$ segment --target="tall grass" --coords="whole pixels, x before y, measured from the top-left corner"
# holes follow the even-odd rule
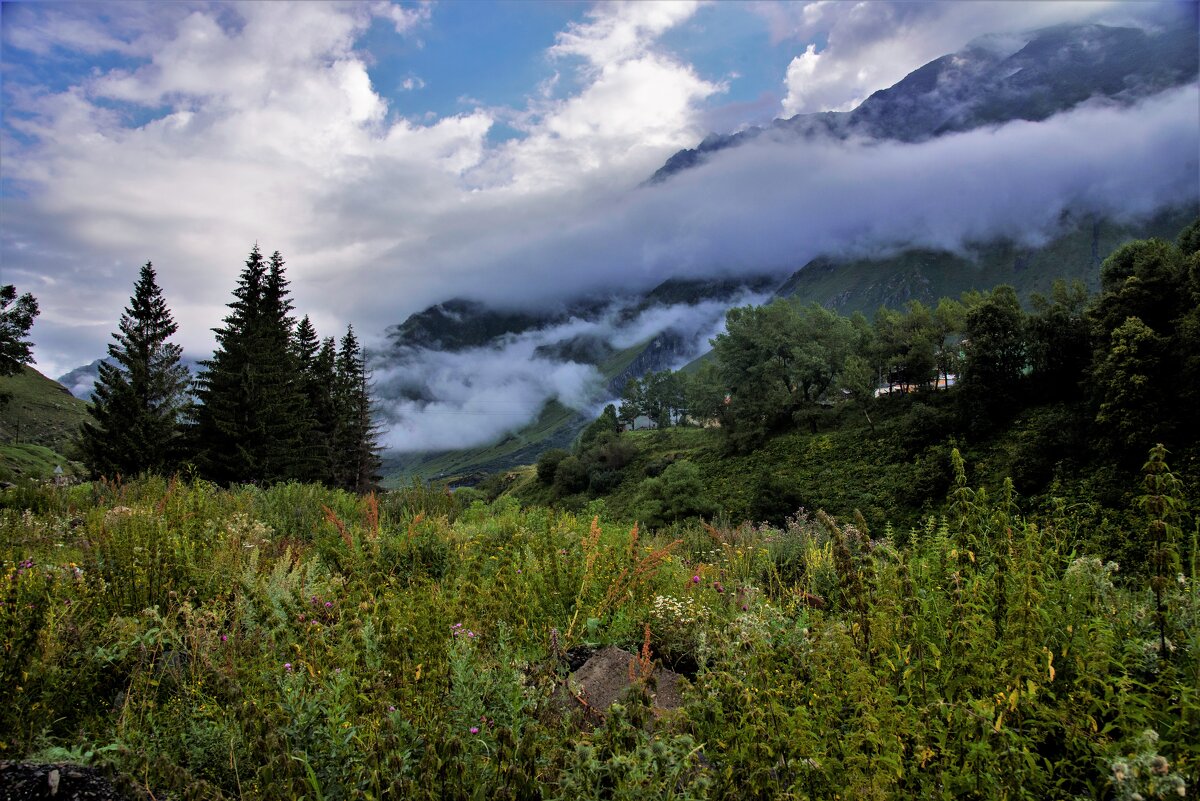
[[[206,483],[156,479],[64,489],[9,489],[0,499],[0,687],[0,759],[28,759],[57,754],[110,762],[153,791],[191,798],[1091,798],[1176,797],[1200,778],[1200,608],[1195,521],[1176,505],[1155,546],[1177,556],[1177,574],[1133,578],[1107,554],[1084,552],[1089,533],[1066,504],[1035,520],[1023,516],[1010,484],[990,492],[967,486],[960,460],[947,516],[901,532],[801,511],[784,526],[685,525],[652,535],[623,521],[522,507],[511,498],[461,508],[450,495],[417,487],[365,498],[305,485],[224,490]],[[564,700],[564,650],[584,642],[639,649],[649,626],[649,652],[690,674],[681,711],[663,718],[637,691],[595,725]],[[1144,528],[1164,518],[1160,503],[1148,507]]]

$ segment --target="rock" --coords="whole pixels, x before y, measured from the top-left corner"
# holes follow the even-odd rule
[[[593,710],[603,712],[616,702],[625,701],[631,688],[631,664],[636,659],[635,655],[610,645],[598,651],[568,678],[568,686],[576,698],[576,704],[580,698]],[[682,704],[679,681],[682,677],[673,671],[656,666],[648,683],[653,710],[656,717],[661,717],[663,713],[679,708]],[[632,671],[636,676],[637,667],[635,662]]]

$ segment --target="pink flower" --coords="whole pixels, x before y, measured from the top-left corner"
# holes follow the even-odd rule
[[[478,734],[480,730],[477,726],[472,726],[470,729],[470,733],[473,734]]]
[[[693,575],[692,580],[693,583],[696,584],[700,583],[700,579],[699,575]]]
[[[226,642],[228,638],[227,635],[223,634],[220,637],[221,642]]]
[[[331,601],[326,601],[324,605],[326,609],[327,608],[331,608],[333,605]]]
[[[292,667],[292,663],[288,662],[284,664],[284,667],[287,672],[291,672],[293,668]]]

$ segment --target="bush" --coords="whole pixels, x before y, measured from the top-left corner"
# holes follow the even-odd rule
[[[555,448],[543,452],[538,459],[536,469],[539,481],[548,485],[554,482],[557,470],[561,462],[570,455],[568,451],[560,448]]]

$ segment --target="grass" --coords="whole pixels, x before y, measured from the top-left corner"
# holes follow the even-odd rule
[[[1200,777],[1200,565],[1185,549],[1182,577],[1166,583],[1165,630],[1174,650],[1161,654],[1150,583],[1090,551],[1070,508],[1024,519],[1003,486],[991,494],[969,488],[962,470],[955,472],[946,518],[925,521],[905,537],[814,513],[794,516],[783,526],[685,525],[648,533],[611,514],[598,518],[500,500],[463,507],[447,494],[418,488],[362,498],[305,484],[233,489],[159,479],[60,488],[23,486],[0,493],[0,672],[8,701],[0,708],[0,759],[27,759],[39,753],[79,753],[115,767],[161,798],[815,798],[1165,797]],[[649,637],[649,656],[687,669],[682,708],[657,720],[638,691],[597,719],[564,696],[563,650],[585,642],[634,649]],[[705,432],[669,432],[657,442],[661,452],[695,445]],[[1172,520],[1173,548],[1195,527],[1189,518]]]
[[[88,419],[87,404],[71,395],[64,387],[29,367],[24,367],[18,375],[0,378],[0,392],[11,396],[8,402],[0,407],[0,479],[9,480],[24,477],[49,477],[55,465],[62,465],[67,472],[76,472],[77,468],[63,454],[72,452],[72,443],[83,421]]]

